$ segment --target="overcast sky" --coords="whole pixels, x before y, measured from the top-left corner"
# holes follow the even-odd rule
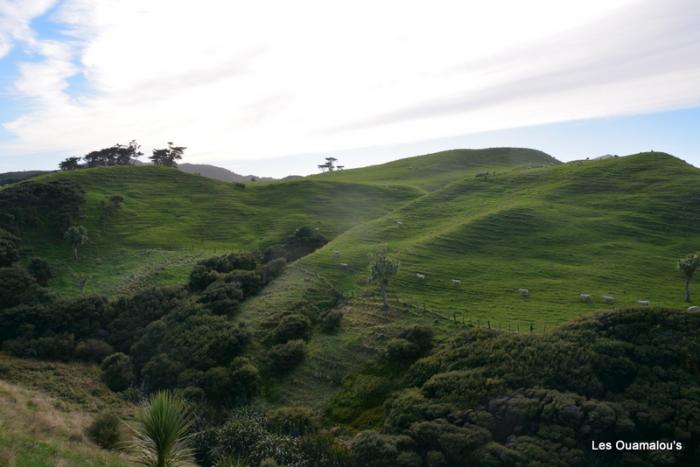
[[[651,146],[661,150],[670,146],[696,165],[700,164],[696,133],[700,129],[700,71],[700,0],[589,0],[355,1],[87,0],[0,0],[0,171],[27,168],[52,168],[63,158],[136,138],[147,152],[170,141],[187,146],[186,161],[220,164],[241,172],[256,170],[263,176],[313,172],[319,155],[339,154],[358,165],[459,145],[536,145],[562,159]],[[588,143],[609,126],[620,125],[619,140],[607,133],[606,146],[577,145],[577,139]],[[659,131],[657,139],[649,138],[650,121],[669,128],[680,121],[686,133]]]

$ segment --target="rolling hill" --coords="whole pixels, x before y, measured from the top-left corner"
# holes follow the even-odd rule
[[[198,175],[226,182],[247,183],[253,181],[273,181],[274,179],[267,177],[260,177],[252,175],[241,175],[225,168],[207,164],[199,164],[183,163],[178,165],[178,167],[181,171],[192,174]]]

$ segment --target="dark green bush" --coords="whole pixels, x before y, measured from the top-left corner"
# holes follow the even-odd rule
[[[0,267],[10,266],[20,258],[19,247],[20,239],[4,229],[0,228]]]
[[[128,356],[122,353],[117,352],[105,358],[101,364],[102,375],[102,379],[109,388],[117,392],[125,390],[131,385],[134,380],[134,373],[132,364]]]
[[[217,280],[209,285],[202,293],[199,301],[207,308],[217,315],[232,315],[238,310],[240,303],[243,299],[243,290],[238,282],[227,283],[222,280]]]
[[[87,339],[78,342],[75,348],[75,357],[81,360],[90,362],[99,363],[103,361],[108,356],[114,352],[114,348],[102,340],[98,339]]]
[[[164,353],[160,353],[152,358],[146,363],[141,371],[143,382],[148,392],[152,392],[159,389],[170,389],[176,387],[177,377],[183,369],[182,363],[173,359],[168,355]]]
[[[28,305],[47,302],[48,300],[48,295],[45,289],[41,288],[33,277],[25,269],[16,265],[11,267],[0,267],[0,284],[3,284],[0,288],[0,309],[10,308],[22,304]]]
[[[264,265],[262,269],[262,273],[263,283],[267,284],[268,283],[277,277],[282,274],[287,264],[286,258],[280,257],[271,260]]]
[[[271,370],[278,372],[283,373],[290,371],[301,363],[304,359],[306,355],[306,343],[302,340],[293,340],[283,344],[279,344],[272,347],[268,353],[268,357],[270,361]]]
[[[405,339],[399,338],[393,338],[387,344],[386,354],[388,359],[393,362],[408,363],[415,361],[420,355],[420,350],[417,345]]]
[[[270,429],[280,433],[298,437],[308,434],[317,432],[320,427],[320,417],[311,409],[307,407],[291,406],[286,407],[282,407],[268,411],[266,415]]]
[[[30,260],[27,266],[27,270],[35,279],[39,285],[43,286],[47,286],[49,281],[52,277],[52,270],[48,262],[40,258],[34,258]]]
[[[122,423],[119,417],[112,413],[101,413],[96,416],[85,431],[89,439],[99,446],[105,449],[113,449],[119,446],[122,440]]]
[[[284,343],[288,341],[297,339],[308,340],[311,333],[311,321],[304,315],[294,313],[296,314],[288,314],[283,316],[274,330],[272,336],[272,341],[276,343]]]

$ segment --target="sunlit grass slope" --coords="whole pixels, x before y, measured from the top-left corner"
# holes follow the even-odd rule
[[[680,256],[700,250],[700,170],[664,153],[645,153],[627,157],[500,172],[486,180],[471,177],[449,184],[412,202],[383,217],[351,229],[314,254],[302,260],[304,267],[320,273],[343,290],[366,290],[367,253],[386,245],[402,266],[390,290],[400,298],[459,319],[519,326],[525,329],[531,321],[538,327],[557,324],[598,308],[605,308],[601,295],[614,295],[617,305],[636,304],[637,300],[650,300],[653,305],[684,307],[682,282],[674,265]],[[591,294],[592,304],[579,301],[579,293]],[[525,299],[518,294],[518,288],[529,288],[531,297]],[[700,302],[700,284],[694,296]],[[417,273],[425,275],[425,280],[418,280]],[[339,264],[350,264],[349,270]]]
[[[430,191],[466,176],[472,176],[476,173],[487,172],[524,167],[534,167],[560,164],[556,159],[540,151],[522,148],[491,148],[487,149],[457,149],[426,155],[406,158],[379,165],[316,175],[315,179],[324,180],[345,181],[383,185],[407,185]]]
[[[88,279],[86,290],[111,294],[125,292],[150,283],[182,283],[195,260],[200,257],[232,250],[253,250],[274,243],[301,226],[317,227],[327,237],[332,238],[347,229],[385,214],[417,196],[418,190],[408,187],[382,187],[361,184],[303,180],[281,183],[241,186],[217,181],[167,168],[144,166],[101,168],[54,174],[37,180],[73,179],[85,189],[87,198],[83,223],[88,229],[89,241],[81,250],[81,260],[76,262],[72,260],[68,244],[62,239],[39,229],[25,234],[25,245],[33,250],[33,254],[48,259],[58,274],[52,285],[63,292],[77,293],[79,280]],[[120,195],[125,199],[115,216],[102,220],[100,203],[113,195]]]

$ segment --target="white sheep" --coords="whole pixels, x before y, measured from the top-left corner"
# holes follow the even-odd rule
[[[402,221],[398,220],[396,222],[397,225],[403,225]]]
[[[461,285],[461,280],[456,279],[452,279],[451,281],[453,286],[457,286]]]
[[[611,304],[615,302],[615,298],[612,296],[607,295],[603,295],[602,297],[603,301],[607,304]]]
[[[340,265],[342,268],[347,269],[349,268],[349,264],[347,263],[340,263]]]
[[[691,306],[687,308],[687,311],[691,312],[695,312],[700,311],[700,306]]]
[[[650,301],[648,300],[638,300],[638,304],[644,306],[648,306],[650,305]]]
[[[425,274],[420,273],[416,273],[416,278],[421,281],[425,279]]]
[[[581,293],[579,296],[579,297],[582,302],[589,303],[591,302],[591,298],[590,294],[585,293]]]
[[[518,292],[522,297],[529,297],[529,289],[525,288],[520,288],[519,287]]]

